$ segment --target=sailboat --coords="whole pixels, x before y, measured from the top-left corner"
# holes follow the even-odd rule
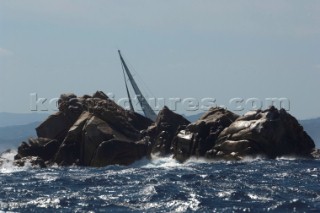
[[[119,55],[122,66],[123,74],[124,75],[126,91],[128,96],[130,108],[130,110],[134,112],[134,108],[133,106],[131,97],[129,91],[126,79],[126,74],[136,95],[143,112],[145,116],[153,121],[155,121],[157,116],[141,92],[134,79],[130,71],[121,54],[120,50],[118,50]]]

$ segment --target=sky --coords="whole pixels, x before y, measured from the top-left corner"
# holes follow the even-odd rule
[[[126,96],[123,75],[117,50],[120,49],[134,76],[146,97],[161,100],[179,113],[188,114],[202,113],[209,105],[222,106],[241,114],[256,107],[267,108],[270,104],[270,98],[275,98],[275,104],[281,105],[293,115],[300,119],[320,117],[320,83],[320,0],[276,0],[260,1],[238,0],[219,1],[213,0],[94,0],[90,1],[86,0],[0,0],[0,112],[11,112],[22,113],[34,111],[55,111],[54,101],[62,93],[72,92],[80,96],[101,90],[113,97],[119,104]],[[42,98],[46,98],[48,102],[41,103]]]

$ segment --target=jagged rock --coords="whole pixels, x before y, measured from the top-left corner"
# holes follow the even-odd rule
[[[171,152],[172,141],[177,132],[178,128],[186,128],[184,127],[190,123],[190,122],[182,116],[175,113],[165,106],[159,113],[156,120],[154,124],[148,128],[145,134],[150,138],[152,139],[152,148],[151,152],[154,153],[158,153],[161,155],[166,155],[171,153],[172,151]]]
[[[98,91],[94,93],[92,97],[95,98],[101,99],[104,100],[108,100],[109,98],[106,94],[101,91]]]
[[[68,94],[62,94],[59,99],[58,102],[58,108],[60,112],[62,112],[70,114],[70,112],[75,113],[79,115],[83,110],[83,106],[81,98],[78,98],[75,94],[71,93],[66,93]]]
[[[106,141],[101,143],[97,149],[96,153],[91,162],[91,166],[98,167],[117,164],[120,165],[128,165],[140,159],[145,156],[146,156],[147,152],[147,145],[143,143],[137,143],[112,139],[113,140]]]
[[[220,157],[228,156],[232,155],[238,158],[247,155],[264,155],[270,158],[286,155],[296,155],[303,156],[310,155],[315,146],[314,142],[306,133],[296,119],[289,114],[283,109],[279,110],[273,107],[263,111],[252,111],[240,117],[220,134],[216,144],[211,152],[213,155],[217,155]]]
[[[114,138],[118,140],[131,141],[135,141],[141,139],[140,130],[147,128],[151,123],[152,121],[136,113],[124,110],[123,108],[117,105],[105,95],[101,92],[96,92],[93,97],[87,96],[83,100],[83,104],[88,111],[83,112],[78,120],[68,133],[59,150],[56,157],[55,162],[61,165],[68,165],[77,164],[86,166],[90,165],[94,154],[101,142],[110,140]]]
[[[35,156],[40,158],[44,161],[50,160],[55,154],[59,146],[60,145],[58,141],[54,139],[44,138],[36,138],[38,139],[29,138],[29,143],[23,142],[19,148],[18,147],[18,152],[16,156],[15,157],[16,160],[26,157]]]
[[[102,92],[98,90],[92,97],[88,96],[85,98],[83,98],[83,105],[86,111],[91,112],[91,113],[107,123],[115,129],[130,138],[138,140],[141,138],[140,131],[145,129],[152,124],[151,120],[139,114],[124,109],[118,105],[106,95]]]
[[[191,156],[198,156],[196,157],[204,156],[208,150],[209,150],[214,146],[220,132],[227,127],[239,117],[235,114],[225,109],[221,108],[211,108],[208,112],[203,115],[200,119],[195,122],[188,125],[185,129],[180,131],[174,139],[173,145],[174,151],[174,157],[178,160],[182,162]]]
[[[99,146],[102,142],[114,139],[120,141],[125,141],[132,142],[140,140],[142,137],[141,131],[151,125],[152,121],[137,113],[126,110],[119,106],[101,91],[97,91],[93,96],[86,95],[82,97],[78,97],[73,94],[62,94],[58,102],[59,108],[59,112],[51,116],[37,128],[38,137],[44,137],[52,139],[56,139],[59,145],[54,155],[50,154],[50,159],[44,158],[60,165],[78,165],[89,166]],[[39,146],[32,146],[29,144],[23,143],[20,147],[21,152],[36,152]],[[24,156],[33,156],[33,153],[21,156],[17,154],[17,158],[21,158]],[[96,156],[95,160],[100,160]]]

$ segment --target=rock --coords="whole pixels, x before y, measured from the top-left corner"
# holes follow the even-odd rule
[[[159,113],[156,120],[154,124],[148,128],[145,134],[146,135],[150,138],[152,139],[152,148],[151,152],[154,153],[159,153],[161,156],[166,155],[172,153],[171,147],[172,145],[172,141],[177,132],[178,128],[183,128],[190,123],[189,121],[182,116],[175,113],[165,106]]]
[[[290,155],[307,156],[311,153],[315,146],[314,141],[310,138],[299,124],[297,120],[289,114],[283,109],[279,110],[273,107],[263,111],[252,111],[240,117],[220,134],[217,142],[213,149],[212,153],[222,153],[224,154],[219,156],[230,155],[232,152],[236,156],[240,157],[250,155],[263,155],[269,158],[274,158],[279,156]]]
[[[181,130],[174,139],[173,144],[174,154],[174,158],[180,162],[183,162],[195,154],[193,145],[194,143],[194,133],[193,133],[188,130]]]
[[[94,157],[93,158],[90,166],[99,167],[118,164],[119,165],[128,165],[146,156],[147,151],[147,147],[146,144],[141,143],[137,143],[112,139],[113,140],[106,141],[101,143],[97,149],[97,150]]]
[[[111,100],[100,100],[99,101],[95,100],[87,100],[90,101],[94,101],[96,105],[92,106],[89,105],[89,111],[92,111],[94,115],[98,117],[103,120],[115,129],[120,132],[124,135],[135,140],[139,140],[141,137],[140,131],[147,128],[152,122],[151,120],[142,116],[138,114],[124,109]]]
[[[73,113],[77,115],[81,114],[81,113],[83,110],[83,104],[81,98],[78,98],[75,94],[71,93],[67,93],[61,95],[58,101],[58,107],[59,111],[65,113],[65,114],[69,114]]]
[[[46,165],[43,159],[39,157],[33,156],[27,156],[29,157],[24,157],[20,159],[18,159],[14,161],[14,165],[19,166],[25,166],[28,162],[31,166],[35,167],[46,168]]]
[[[94,93],[92,97],[95,98],[96,98],[104,100],[109,100],[109,98],[106,94],[101,91],[98,91]]]
[[[69,104],[74,103],[70,100],[75,100],[81,104],[83,110],[77,121],[69,129],[53,161],[59,165],[75,165],[90,166],[97,149],[102,142],[112,140],[127,141],[131,142],[140,140],[142,137],[140,131],[146,128],[153,122],[143,116],[133,112],[125,110],[116,104],[103,93],[98,91],[92,96],[85,95],[87,96],[76,98],[71,95],[61,97],[62,110],[68,114],[75,112],[65,110]]]
[[[36,138],[38,139],[29,138],[29,143],[23,142],[22,145],[18,148],[18,152],[16,156],[15,157],[16,160],[26,157],[32,157],[30,156],[38,157],[45,161],[52,159],[58,149],[59,145],[60,145],[58,141],[54,139],[44,138]]]
[[[195,122],[188,125],[185,129],[180,131],[175,138],[173,143],[174,151],[174,156],[177,160],[182,162],[191,156],[195,156],[199,157],[204,156],[208,150],[212,149],[221,131],[227,127],[239,117],[235,114],[225,109],[221,108],[211,108],[208,112],[203,115],[200,119]]]
[[[126,115],[128,119],[128,122],[136,129],[141,132],[142,130],[146,130],[153,122],[148,118],[147,118],[140,114],[135,112],[129,111],[128,110]]]
[[[311,156],[315,159],[320,159],[320,149],[315,149],[311,152]]]
[[[81,143],[83,135],[83,129],[87,121],[90,120],[93,115],[91,113],[84,111],[80,116],[76,122],[72,125],[58,150],[54,160],[54,162],[58,164],[59,165],[72,165],[78,163],[79,163],[81,153],[80,152]]]
[[[63,141],[66,136],[69,129],[77,119],[79,115],[72,113],[66,114],[62,112],[58,112],[52,115],[51,115],[42,123],[36,128],[37,136],[39,137],[46,138],[55,139],[59,141]]]
[[[81,157],[82,157],[81,161],[84,165],[89,166],[99,145],[104,141],[108,141],[115,138],[119,139],[128,140],[128,138],[127,138],[120,133],[113,129],[104,121],[95,116],[93,116],[86,124],[83,130],[83,135],[84,137],[81,144]]]

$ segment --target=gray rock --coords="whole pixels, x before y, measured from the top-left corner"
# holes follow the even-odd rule
[[[147,145],[142,143],[137,143],[113,139],[113,140],[106,141],[101,143],[97,149],[97,150],[94,157],[93,158],[90,166],[99,167],[118,164],[119,165],[128,165],[146,156],[147,152]]]
[[[200,119],[195,122],[188,125],[185,129],[180,131],[175,138],[173,142],[174,153],[174,157],[178,160],[182,162],[192,156],[202,157],[205,156],[207,151],[213,148],[219,135],[221,131],[227,127],[234,121],[239,117],[235,114],[225,109],[221,108],[211,108],[208,112],[203,115]]]
[[[256,111],[250,112],[240,117],[220,134],[217,142],[213,149],[213,152],[222,152],[226,155],[232,153],[237,156],[258,155],[263,155],[269,158],[274,158],[280,156],[288,155],[309,156],[315,146],[314,142],[307,134],[295,118],[282,109],[281,110],[271,107],[272,108],[262,111]]]
[[[179,129],[183,128],[190,123],[189,121],[182,116],[175,113],[165,106],[159,113],[155,122],[155,123],[148,128],[145,134],[150,138],[151,138],[152,148],[151,152],[154,153],[158,153],[161,155],[159,156],[167,155],[172,153],[172,141],[176,134]]]

